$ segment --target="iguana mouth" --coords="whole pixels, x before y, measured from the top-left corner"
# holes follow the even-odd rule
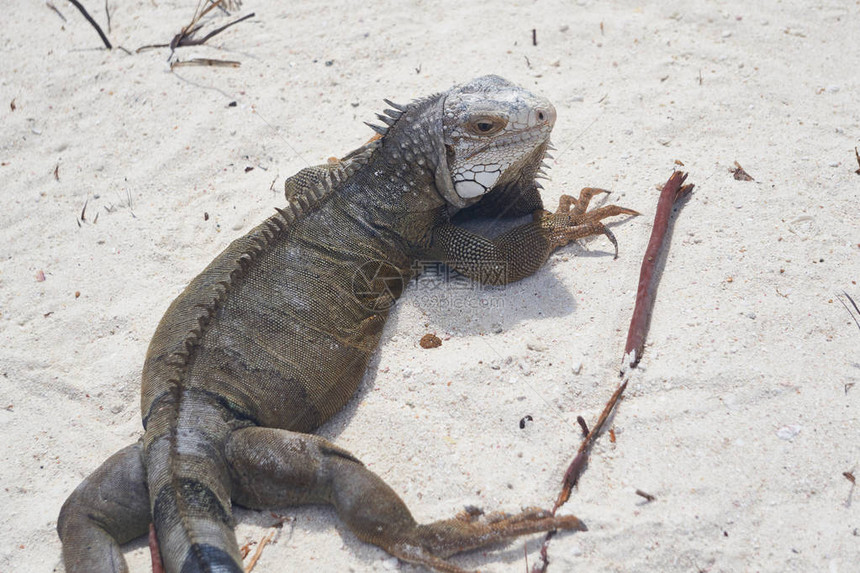
[[[547,132],[545,137],[539,139],[538,135],[542,134],[543,129],[523,133],[513,134],[510,136],[500,140],[489,141],[484,145],[473,149],[468,153],[459,158],[462,161],[467,161],[483,153],[493,150],[503,150],[517,143],[522,142],[535,141],[535,149],[549,141],[549,132]],[[536,136],[529,137],[533,132]]]

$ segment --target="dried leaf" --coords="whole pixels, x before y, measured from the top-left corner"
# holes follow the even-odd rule
[[[735,168],[730,168],[730,172],[733,173],[734,179],[742,181],[752,181],[754,180],[742,167],[736,160],[734,163]]]

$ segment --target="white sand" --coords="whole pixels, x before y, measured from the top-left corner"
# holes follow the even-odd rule
[[[111,453],[140,437],[139,376],[148,340],[168,303],[222,248],[281,204],[283,179],[303,167],[352,150],[371,134],[362,123],[383,108],[382,97],[402,102],[490,72],[502,75],[552,99],[559,112],[553,139],[559,150],[544,199],[552,207],[560,194],[591,185],[613,188],[612,200],[646,215],[613,227],[621,247],[617,262],[603,237],[559,251],[538,275],[499,292],[453,292],[414,288],[398,306],[359,394],[321,433],[354,452],[400,493],[421,521],[446,517],[466,504],[510,511],[529,505],[550,506],[579,439],[576,415],[593,422],[614,386],[657,194],[678,159],[697,188],[678,219],[641,369],[614,421],[616,444],[604,435],[568,508],[587,522],[590,532],[558,536],[550,546],[551,571],[855,571],[860,558],[860,504],[843,474],[860,466],[860,331],[836,297],[843,289],[860,302],[860,182],[853,147],[860,144],[860,5],[854,1],[807,2],[671,1],[658,8],[624,1],[444,2],[287,2],[248,0],[240,14],[255,11],[258,16],[179,56],[239,60],[241,68],[167,68],[166,48],[133,55],[104,51],[93,29],[63,0],[53,0],[66,22],[41,2],[13,1],[0,24],[0,176],[2,180],[0,287],[0,506],[0,572],[62,570],[55,518],[66,495]],[[283,510],[294,520],[264,553],[256,572],[417,570],[356,539],[326,507]],[[191,17],[194,1],[143,1],[113,5],[111,39],[127,48],[169,40]],[[458,565],[490,571],[525,571],[522,541],[502,549],[457,557]],[[239,510],[239,542],[261,539],[272,518]],[[148,549],[139,541],[127,547],[133,571],[148,571]],[[416,342],[427,331],[446,338],[441,349],[423,351]],[[736,181],[728,170],[738,160],[756,181]],[[102,3],[84,0],[96,18],[105,21]],[[528,562],[534,564],[539,537],[528,539]],[[651,504],[634,494],[638,488],[657,496]],[[522,430],[517,422],[528,413],[535,419]]]

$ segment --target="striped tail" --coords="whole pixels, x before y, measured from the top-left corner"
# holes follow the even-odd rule
[[[234,532],[230,495],[230,477],[224,454],[224,448],[230,429],[225,422],[222,409],[194,390],[186,389],[181,392],[175,390],[167,392],[154,402],[148,417],[144,442],[148,484],[152,514],[165,569],[169,573],[245,573]]]

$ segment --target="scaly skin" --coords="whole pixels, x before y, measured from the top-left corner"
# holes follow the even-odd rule
[[[379,116],[387,127],[373,127],[382,135],[335,164],[304,169],[286,182],[287,206],[225,249],[171,304],[155,332],[144,364],[141,406],[145,431],[142,441],[115,454],[81,484],[64,504],[57,524],[68,573],[127,571],[118,545],[146,533],[149,521],[155,524],[166,572],[243,572],[233,528],[232,503],[252,508],[314,503],[331,504],[356,535],[402,559],[444,571],[462,571],[446,557],[525,534],[556,529],[585,529],[580,520],[531,509],[515,516],[466,514],[425,525],[417,524],[398,495],[351,454],[310,433],[337,412],[353,394],[378,343],[389,310],[412,275],[416,261],[443,261],[467,276],[486,283],[505,284],[537,272],[553,250],[577,238],[603,233],[615,240],[599,221],[606,216],[636,213],[613,205],[586,213],[589,198],[598,190],[583,190],[579,202],[565,195],[556,214],[543,210],[537,183],[556,113],[549,102],[498,77],[488,76],[403,106],[394,105]],[[512,217],[532,213],[533,220],[490,240],[460,228],[455,221],[476,216]]]

